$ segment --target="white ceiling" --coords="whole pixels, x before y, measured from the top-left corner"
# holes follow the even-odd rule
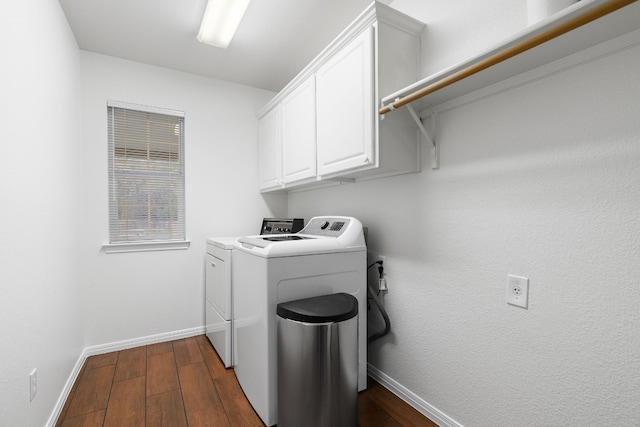
[[[227,50],[199,43],[196,38],[207,0],[59,0],[79,46],[83,50],[270,90],[279,91],[370,4],[372,0],[252,0],[233,40]]]

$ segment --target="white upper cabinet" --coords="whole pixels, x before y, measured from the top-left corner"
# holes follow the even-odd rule
[[[373,81],[374,77],[374,27],[370,27],[332,57],[329,61],[319,68],[316,75],[317,87],[317,101],[318,175],[323,176],[356,169],[373,163],[374,147],[374,128],[372,111],[375,110]]]
[[[316,91],[315,76],[312,75],[283,100],[281,104],[282,130],[282,177],[284,185],[309,180],[314,180],[316,176]]]
[[[260,189],[264,191],[267,190],[277,189],[282,187],[281,152],[280,106],[276,106],[259,120],[259,165]]]
[[[420,171],[420,140],[416,124],[405,110],[396,112],[389,119],[381,120],[378,113],[380,93],[388,93],[418,80],[420,69],[420,35],[425,25],[379,2],[374,2],[257,114],[260,124],[260,164],[261,188],[262,192],[308,187],[331,181],[344,182]],[[269,116],[279,110],[280,120],[271,120]],[[280,128],[271,129],[274,124]],[[275,152],[266,153],[270,148]]]

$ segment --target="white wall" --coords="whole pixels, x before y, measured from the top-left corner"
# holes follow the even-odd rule
[[[286,198],[282,196],[261,197],[258,190],[257,151],[257,122],[255,114],[274,94],[270,92],[86,52],[81,52],[83,113],[81,117],[83,146],[83,198],[85,202],[82,241],[82,271],[85,345],[92,346],[204,326],[204,264],[206,237],[253,234],[258,233],[262,217],[286,214]],[[107,154],[106,101],[109,99],[185,111],[186,191],[186,227],[191,246],[189,250],[115,254],[104,254],[100,246],[108,241]]]
[[[391,3],[392,7],[421,21],[426,24],[422,39],[423,77],[433,74],[460,62],[476,54],[524,29],[527,25],[527,0],[486,0],[482,1],[468,0],[449,0],[445,2],[438,0],[395,0]]]
[[[3,293],[0,302],[0,338],[4,344],[0,357],[0,426],[45,426],[56,410],[84,348],[203,327],[204,257],[206,237],[257,233],[263,217],[286,214],[286,197],[275,195],[261,197],[257,189],[257,121],[254,114],[273,96],[271,92],[235,85],[79,51],[58,2],[25,1],[13,3],[10,12],[0,15],[2,66],[0,70],[4,165],[0,170],[0,281]],[[101,253],[101,245],[107,241],[107,178],[106,103],[107,98],[186,111],[186,184],[187,234],[191,242],[190,250],[112,255]],[[38,392],[34,401],[29,403],[28,374],[36,367],[38,374]]]
[[[0,15],[0,51],[3,57],[0,72],[0,114],[2,118],[2,166],[0,172],[0,325],[0,426],[42,426],[46,424],[83,347],[79,291],[78,245],[80,197],[79,188],[80,141],[77,120],[79,113],[79,89],[78,48],[57,1],[25,0],[11,3]],[[35,399],[30,403],[28,374],[35,368],[38,374],[38,390]]]
[[[637,425],[640,418],[638,395],[640,388],[640,283],[640,217],[640,78],[640,33],[636,33],[636,46],[507,91],[457,107],[441,115],[437,137],[441,146],[440,170],[424,169],[421,173],[289,194],[289,215],[307,217],[324,214],[354,215],[369,227],[369,249],[387,256],[389,292],[384,301],[392,322],[392,333],[370,346],[369,361],[375,367],[448,417],[448,422],[466,426],[530,426]],[[529,309],[522,309],[505,304],[507,273],[530,278]]]

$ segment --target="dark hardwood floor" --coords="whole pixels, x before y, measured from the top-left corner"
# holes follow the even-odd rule
[[[89,357],[83,367],[62,411],[56,427],[118,427],[165,426],[170,427],[229,426],[264,426],[243,394],[232,369],[225,369],[205,335],[188,338]],[[369,388],[359,394],[359,426],[437,426],[378,383],[369,378]]]

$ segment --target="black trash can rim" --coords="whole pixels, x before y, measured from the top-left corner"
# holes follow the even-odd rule
[[[285,319],[302,322],[311,323],[318,323],[341,322],[355,317],[358,313],[358,302],[356,298],[349,294],[345,293],[337,293],[335,294],[325,295],[281,303],[277,307],[277,315]]]

